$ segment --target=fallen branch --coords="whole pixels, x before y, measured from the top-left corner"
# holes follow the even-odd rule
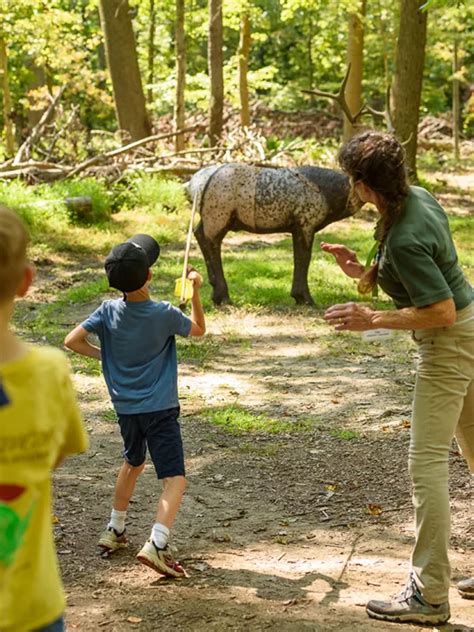
[[[112,158],[121,154],[126,153],[148,143],[166,139],[173,137],[195,130],[201,124],[196,124],[190,127],[160,135],[155,135],[144,138],[117,149],[109,151],[91,158],[76,166],[67,176],[69,178],[74,176],[88,168],[109,158]]]
[[[20,147],[14,159],[12,164],[16,166],[29,157],[31,149],[38,140],[44,127],[47,124],[66,88],[65,84],[57,93],[37,124],[32,130],[31,133]]]

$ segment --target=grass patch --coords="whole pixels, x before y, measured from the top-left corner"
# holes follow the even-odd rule
[[[210,360],[217,356],[219,348],[219,341],[214,337],[210,335],[202,338],[189,337],[187,338],[177,337],[177,353],[179,362],[187,362],[195,364],[200,367],[204,367]]]
[[[215,425],[234,435],[241,435],[259,433],[277,434],[309,431],[312,426],[311,422],[307,420],[300,420],[290,421],[273,418],[263,414],[256,414],[237,405],[232,405],[223,408],[215,409],[210,409],[203,411],[202,415],[206,420]]]
[[[71,366],[75,373],[96,377],[102,377],[102,369],[101,364],[98,360],[85,356],[74,353],[70,353],[68,354]],[[64,331],[61,330],[60,336],[65,337]]]
[[[108,409],[104,411],[100,414],[100,418],[105,422],[114,424],[117,423],[117,416],[114,410],[112,409]]]
[[[345,429],[337,428],[339,429],[334,429],[330,431],[331,436],[341,440],[348,441],[352,441],[361,438],[361,434],[355,431]]]

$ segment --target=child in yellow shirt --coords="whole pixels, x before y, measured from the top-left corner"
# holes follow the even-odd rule
[[[51,473],[65,456],[87,450],[88,443],[77,406],[66,359],[63,352],[52,348],[27,345],[15,336],[10,327],[15,297],[24,297],[33,279],[33,268],[29,265],[26,254],[28,237],[22,222],[14,213],[0,206],[0,631],[23,632],[34,630],[45,632],[61,632],[64,628],[63,615],[65,603],[53,538],[51,514]]]

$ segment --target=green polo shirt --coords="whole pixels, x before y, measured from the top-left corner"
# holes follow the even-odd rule
[[[412,186],[400,216],[390,230],[386,238],[379,263],[378,283],[394,302],[397,308],[401,308],[413,306],[424,307],[453,297],[457,310],[464,308],[473,301],[473,291],[459,265],[446,214],[434,197],[423,188]]]

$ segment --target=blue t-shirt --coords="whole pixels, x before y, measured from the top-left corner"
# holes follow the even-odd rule
[[[89,332],[98,335],[101,345],[102,367],[106,383],[116,412],[120,414],[134,414],[164,410],[178,406],[177,377],[177,362],[175,334],[187,337],[191,329],[192,321],[179,310],[166,301],[158,303],[151,300],[132,302],[117,299],[103,302],[100,307],[80,325]]]

